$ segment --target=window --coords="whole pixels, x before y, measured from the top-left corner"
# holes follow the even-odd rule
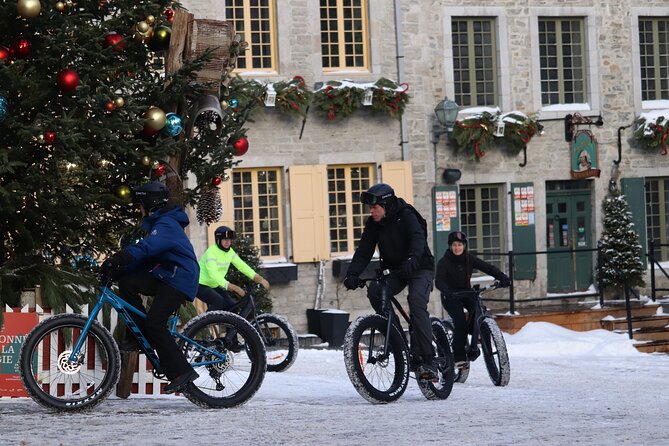
[[[327,71],[344,70],[354,70],[367,71],[369,66],[367,13],[366,0],[320,0],[321,47],[323,68]]]
[[[491,18],[453,18],[451,30],[452,34],[453,64],[455,91],[455,101],[461,106],[469,107],[478,106],[494,106],[498,103],[497,82],[497,50],[495,24],[495,20]]]
[[[641,88],[642,100],[669,100],[669,17],[655,18],[639,17],[639,37]]]
[[[492,185],[478,185],[474,186],[460,186],[461,229],[468,235],[468,250],[476,252],[478,257],[491,263],[504,270],[504,257],[498,254],[505,252],[504,229],[504,215],[501,210],[504,209],[502,200],[503,194],[502,186]]]
[[[248,236],[253,239],[254,245],[258,247],[260,256],[264,258],[281,257],[283,253],[282,219],[280,169],[276,168],[259,168],[257,169],[234,169],[232,176],[234,219],[237,230],[244,236]]]
[[[542,105],[586,103],[586,71],[585,20],[581,18],[571,18],[539,18],[538,25],[540,64],[541,94]]]
[[[669,244],[669,178],[647,178],[645,183],[646,197],[646,213],[647,235],[648,241],[653,240],[655,244]],[[663,262],[669,260],[669,249],[665,246],[655,250],[655,258]]]
[[[249,45],[247,51],[237,57],[237,69],[243,71],[276,71],[275,26],[274,0],[225,0],[225,18],[233,22],[235,31]]]
[[[367,190],[373,183],[373,174],[374,170],[372,165],[331,166],[327,168],[330,245],[330,253],[335,254],[348,254],[354,251],[360,238],[368,215],[367,210],[359,201],[360,193]]]

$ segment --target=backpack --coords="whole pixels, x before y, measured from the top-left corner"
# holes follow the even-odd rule
[[[427,222],[422,216],[411,204],[407,203],[405,203],[406,207],[412,211],[415,215],[417,219],[423,230],[426,239],[427,241],[428,235]]]

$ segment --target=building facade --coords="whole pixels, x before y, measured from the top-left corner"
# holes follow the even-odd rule
[[[471,248],[509,272],[509,251],[539,253],[513,256],[516,299],[587,290],[596,284],[594,250],[602,230],[602,201],[615,186],[627,195],[644,248],[650,239],[661,244],[669,243],[669,161],[662,125],[656,128],[658,146],[649,149],[634,138],[635,122],[640,116],[649,121],[669,112],[669,5],[663,0],[478,1],[390,0],[185,0],[183,5],[198,18],[232,20],[250,46],[238,62],[238,75],[271,84],[301,76],[313,91],[332,81],[348,81],[362,88],[383,78],[392,80],[411,97],[400,119],[364,106],[347,116],[337,108],[331,117],[311,107],[305,119],[280,113],[276,107],[266,107],[247,124],[250,146],[221,187],[225,223],[236,223],[242,234],[254,237],[271,279],[274,310],[287,316],[301,333],[307,330],[306,310],[315,307],[343,309],[355,316],[372,311],[363,291],[346,292],[341,281],[367,215],[357,200],[359,193],[378,181],[388,182],[424,215],[430,226],[430,243],[438,259],[444,252],[447,233],[454,228],[469,233]],[[544,128],[533,135],[516,132],[526,149],[506,150],[504,137],[487,139],[479,133],[488,130],[482,112],[498,118],[507,115],[530,117]],[[459,105],[457,129],[446,134],[433,109],[446,97]],[[211,241],[212,228],[191,228],[191,237],[199,255]],[[431,313],[442,314],[438,293],[432,292]],[[471,140],[468,149],[458,151],[455,136]],[[666,246],[657,249],[661,260],[669,260]]]

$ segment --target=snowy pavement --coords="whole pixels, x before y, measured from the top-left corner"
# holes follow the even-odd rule
[[[189,445],[212,444],[250,445],[419,445],[432,443],[474,445],[669,445],[669,434],[666,423],[669,406],[669,355],[638,353],[625,336],[601,330],[579,333],[545,323],[531,323],[515,335],[506,335],[511,364],[511,380],[508,387],[497,388],[489,381],[483,360],[475,361],[466,384],[456,384],[450,397],[443,401],[426,401],[413,380],[400,400],[386,405],[372,405],[359,396],[347,378],[341,350],[301,350],[294,366],[285,373],[268,373],[260,390],[245,406],[224,410],[204,410],[179,396],[121,399],[111,397],[89,412],[81,414],[57,414],[49,412],[29,399],[0,399],[0,444],[25,446],[72,445]]]

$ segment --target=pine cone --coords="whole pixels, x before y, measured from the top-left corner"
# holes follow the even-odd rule
[[[208,225],[220,220],[223,211],[220,196],[217,188],[209,188],[202,193],[197,204],[196,216],[199,223]]]

